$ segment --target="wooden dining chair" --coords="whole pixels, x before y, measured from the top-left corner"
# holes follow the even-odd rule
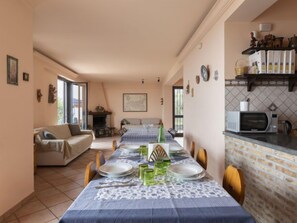
[[[112,142],[112,149],[114,152],[117,148],[117,142],[118,141],[114,140]]]
[[[194,158],[195,154],[195,143],[193,140],[191,143],[190,149],[190,153],[193,158]]]
[[[207,167],[207,152],[204,148],[200,147],[198,150],[196,158],[196,160],[206,171]]]
[[[223,181],[223,188],[241,205],[242,205],[244,201],[245,193],[245,187],[244,178],[243,174],[241,170],[231,165],[229,165],[226,169],[224,174]]]
[[[103,153],[101,152],[103,151],[98,151],[96,154],[96,159],[95,157],[96,163],[96,169],[98,172],[100,167],[102,164],[103,166],[105,162],[105,158]]]
[[[97,173],[96,169],[96,165],[94,161],[92,161],[88,163],[86,167],[85,171],[84,186],[86,186],[93,178],[96,174]]]

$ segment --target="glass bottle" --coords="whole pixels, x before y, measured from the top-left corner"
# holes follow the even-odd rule
[[[160,143],[165,143],[166,141],[164,133],[163,124],[161,124],[159,128],[159,130],[157,142]]]

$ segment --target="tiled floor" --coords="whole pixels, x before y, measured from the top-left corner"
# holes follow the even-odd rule
[[[65,167],[38,167],[35,177],[35,196],[6,220],[7,223],[54,223],[59,221],[59,219],[83,189],[85,166],[91,161],[95,160],[95,154],[98,150],[102,150],[107,159],[112,153],[111,149],[112,141],[115,139],[119,141],[119,137],[110,138],[102,138],[94,140],[90,150],[87,151]],[[175,138],[182,146],[183,142],[183,138]]]
[[[59,221],[59,219],[83,189],[84,173],[86,165],[91,161],[95,160],[95,154],[98,150],[102,150],[107,159],[111,153],[112,139],[120,139],[117,137],[114,138],[102,138],[94,140],[90,150],[87,151],[65,167],[38,167],[35,177],[35,196],[6,220],[7,223],[54,223]]]

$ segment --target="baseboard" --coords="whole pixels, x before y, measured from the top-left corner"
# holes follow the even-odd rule
[[[32,193],[23,199],[7,211],[1,216],[0,217],[0,223],[4,223],[6,219],[10,217],[15,211],[26,204],[27,202],[33,198],[34,198],[35,194],[33,191]]]

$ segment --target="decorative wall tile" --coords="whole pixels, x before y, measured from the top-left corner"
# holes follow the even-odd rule
[[[297,128],[297,91],[289,92],[288,91],[287,83],[283,81],[278,81],[274,84],[278,86],[257,86],[250,92],[247,91],[247,88],[243,81],[240,82],[236,80],[225,80],[225,107],[226,111],[233,111],[239,110],[240,101],[245,100],[248,98],[250,99],[250,111],[269,111],[269,107],[273,102],[277,108],[275,112],[278,113],[280,122],[283,120],[289,120],[293,124],[293,128]]]

